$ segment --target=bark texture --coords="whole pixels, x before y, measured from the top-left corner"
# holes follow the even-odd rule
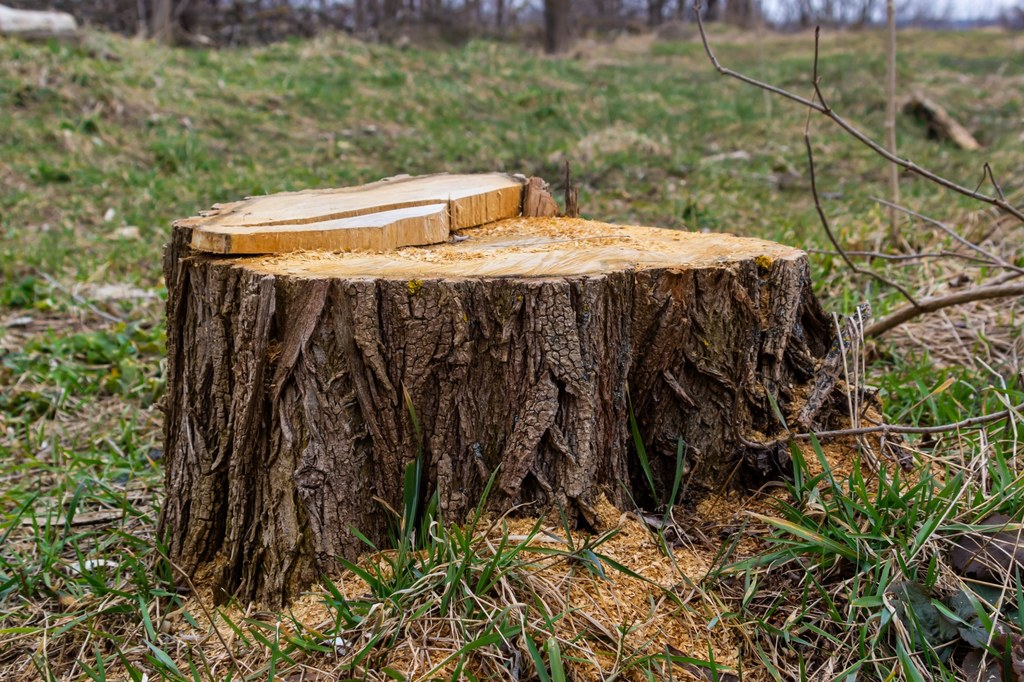
[[[491,474],[498,471],[490,503],[495,510],[525,504],[530,512],[559,507],[582,524],[600,493],[625,509],[630,495],[642,501],[649,496],[629,431],[627,400],[629,394],[659,490],[670,491],[680,437],[686,443],[686,500],[769,473],[764,450],[742,445],[753,434],[779,432],[766,392],[790,412],[831,342],[830,327],[811,291],[806,258],[798,252],[777,259],[758,254],[765,243],[750,239],[750,253],[673,266],[612,267],[600,272],[421,278],[332,273],[324,263],[298,273],[290,261],[226,258],[190,252],[187,230],[178,229],[166,252],[169,376],[166,428],[167,498],[160,523],[171,559],[192,577],[242,598],[279,606],[335,566],[336,556],[353,558],[366,549],[349,529],[356,528],[377,543],[386,539],[388,520],[380,500],[401,509],[403,468],[421,450],[428,469],[428,496],[438,489],[443,520],[459,522],[475,507]],[[407,391],[419,419],[422,437],[417,439],[402,394]],[[586,228],[596,235],[615,227]],[[594,235],[595,249],[609,249]]]

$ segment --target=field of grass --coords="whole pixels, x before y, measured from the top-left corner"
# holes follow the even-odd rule
[[[515,45],[481,41],[443,50],[399,49],[330,36],[245,50],[174,50],[93,32],[79,46],[0,40],[0,530],[0,679],[157,679],[223,679],[226,673],[162,628],[169,612],[191,621],[153,535],[161,501],[160,399],[164,381],[161,254],[171,220],[244,195],[354,184],[400,173],[500,170],[542,175],[558,187],[564,161],[571,162],[583,215],[604,220],[754,235],[808,248],[821,297],[829,309],[845,314],[867,300],[879,315],[901,303],[899,296],[871,279],[853,277],[828,250],[810,196],[803,140],[805,111],[714,73],[697,41],[664,42],[636,36],[612,44],[582,43],[572,57],[551,60]],[[909,442],[919,468],[914,479],[834,477],[797,457],[786,508],[750,525],[772,545],[760,555],[718,569],[699,592],[744,633],[745,679],[800,679],[812,661],[834,660],[830,678],[856,665],[861,679],[953,679],[964,655],[934,654],[936,642],[891,625],[885,590],[905,579],[947,597],[958,592],[942,551],[950,534],[970,532],[989,512],[1002,511],[1019,523],[1024,501],[1017,418],[983,430]],[[968,186],[981,182],[982,164],[990,161],[1007,195],[1020,206],[1024,187],[1024,35],[995,32],[900,34],[899,80],[903,88],[922,87],[946,105],[985,145],[972,153],[932,139],[913,121],[900,119],[900,153]],[[994,412],[1022,397],[1019,301],[1000,301],[941,316],[871,345],[867,382],[879,387],[888,419],[905,424],[943,423]],[[886,211],[871,199],[885,194],[885,165],[823,119],[812,121],[820,190],[835,228],[848,249],[874,250],[888,228]],[[823,35],[820,75],[832,106],[881,139],[884,104],[884,38],[875,32]],[[269,679],[313,667],[378,680],[310,632],[269,633],[247,614],[228,635],[262,652],[258,663],[235,670],[235,678]],[[811,36],[713,35],[720,60],[751,75],[810,96]],[[967,200],[905,175],[900,186],[906,205],[949,223],[1024,267],[1024,231]],[[975,282],[988,273],[954,260],[875,261],[865,263],[923,295],[943,292],[965,271]],[[570,669],[553,640],[531,641],[522,678],[559,680]],[[1004,602],[977,616],[987,628],[1020,632],[1024,600],[1018,578],[1004,583]],[[922,222],[903,221],[902,252],[951,250],[952,240]],[[526,572],[518,552],[472,553],[474,567]],[[630,666],[630,674],[657,680],[679,655],[667,653]],[[457,535],[423,540],[431,551],[469,557],[469,542]],[[559,558],[613,571],[592,545],[567,548]],[[814,577],[792,596],[768,578],[784,568]],[[366,621],[328,591],[341,629]],[[372,593],[397,589],[398,581],[366,575]],[[706,652],[686,652],[714,672]],[[496,650],[500,636],[478,646]]]

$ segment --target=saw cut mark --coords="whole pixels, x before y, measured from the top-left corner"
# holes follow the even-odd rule
[[[444,242],[452,230],[476,226],[519,215],[522,201],[522,183],[501,173],[460,175],[401,176],[357,187],[284,193],[250,198],[234,203],[219,205],[200,216],[177,222],[177,227],[192,228],[191,246],[195,249],[218,254],[268,254],[310,250],[341,251],[376,251]]]

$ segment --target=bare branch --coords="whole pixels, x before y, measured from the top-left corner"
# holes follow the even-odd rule
[[[694,3],[694,10],[696,14],[701,37],[705,51],[715,69],[720,73],[791,100],[811,109],[824,113],[827,109],[813,101],[772,85],[763,82],[722,66],[718,61],[711,49],[700,17],[701,5],[699,1]]]
[[[924,426],[882,425],[858,428],[793,434],[792,437],[798,439],[808,439],[814,436],[818,438],[826,438],[875,434],[935,434],[951,432],[989,424],[1020,414],[1024,409],[1024,402],[1013,407],[993,414],[973,417],[956,422],[933,426]]]
[[[886,0],[887,34],[886,46],[887,58],[886,105],[885,127],[886,143],[886,149],[895,155],[896,151],[896,28],[894,0]],[[889,200],[893,203],[899,203],[899,176],[898,167],[893,164],[888,164],[889,186]],[[891,207],[889,213],[890,241],[894,247],[898,244],[899,233],[896,210]]]
[[[1000,285],[1013,280],[1021,276],[1021,273],[1011,271],[1006,273],[987,282],[986,285],[989,286]]]
[[[907,261],[944,258],[964,260],[982,266],[1001,267],[999,263],[981,257],[945,250],[938,252],[927,252],[904,254],[887,254],[879,251],[859,250],[844,250],[847,255],[853,257],[861,257],[891,261]],[[828,255],[842,255],[837,251],[822,249],[810,249],[804,249],[809,253]]]
[[[999,198],[1005,201],[1005,196],[1001,187],[995,177],[990,164],[986,161],[983,166],[984,170],[987,174],[989,179]]]
[[[1024,282],[1014,284],[996,284],[977,287],[947,295],[930,297],[921,300],[915,305],[904,306],[874,323],[866,329],[864,333],[865,337],[875,337],[880,336],[903,323],[917,316],[961,304],[990,299],[1024,296]],[[1018,272],[1013,275],[1019,276]]]
[[[751,441],[741,438],[741,443],[747,447],[762,450],[771,449],[792,439],[807,440],[814,437],[819,439],[860,436],[876,434],[888,435],[893,434],[939,434],[965,430],[998,422],[1016,415],[1019,420],[1024,409],[1024,402],[1007,409],[988,415],[967,418],[960,421],[932,426],[912,426],[881,424],[873,426],[801,433],[789,433],[785,436],[775,440],[764,442]]]
[[[820,88],[820,77],[818,73],[819,59],[819,48],[820,26],[815,26],[814,56],[812,80],[816,98],[820,103],[822,108],[818,111],[828,116],[834,115],[831,109],[828,105]]]
[[[898,204],[878,198],[872,197],[874,201],[888,207],[924,221],[936,226],[962,245],[988,258],[990,262],[994,265],[1024,274],[1024,269],[1006,261],[996,254],[991,253],[980,246],[964,238],[949,226],[938,220],[924,215]]]
[[[871,270],[862,268],[855,264],[839,244],[832,230],[819,198],[816,182],[816,177],[813,151],[810,139],[809,131],[805,129],[804,138],[809,164],[811,190],[815,207],[825,231],[830,241],[847,265],[854,273],[869,276],[899,291],[910,303],[910,307],[916,310],[919,306],[913,296],[902,286]]]
[[[697,23],[706,54],[714,67],[719,73],[768,91],[798,103],[825,116],[853,137],[889,162],[896,164],[914,174],[931,181],[949,190],[994,206],[1024,222],[1024,210],[1014,206],[1007,201],[996,183],[997,196],[988,195],[961,185],[888,151],[826,105],[816,82],[815,86],[816,94],[822,103],[815,102],[778,87],[754,79],[721,65],[711,49],[700,13],[701,3],[697,0],[694,5]],[[817,77],[815,68],[815,81]]]

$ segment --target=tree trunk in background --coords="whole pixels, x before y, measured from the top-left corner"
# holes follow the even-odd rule
[[[800,0],[799,4],[798,19],[798,25],[802,28],[809,28],[813,19],[813,14],[809,0]]]
[[[159,42],[166,44],[172,43],[174,39],[173,14],[173,0],[152,0],[152,4],[150,14],[151,19],[150,28],[150,35]]]
[[[725,8],[725,22],[746,29],[752,28],[754,24],[755,12],[755,0],[729,0]]]
[[[505,0],[496,0],[495,7],[495,24],[498,29],[503,29],[505,24]]]
[[[648,22],[651,27],[656,27],[662,24],[664,20],[664,11],[666,0],[648,0]]]
[[[545,49],[550,54],[562,53],[567,50],[571,42],[569,18],[570,10],[570,0],[545,0],[544,7],[545,31]]]

